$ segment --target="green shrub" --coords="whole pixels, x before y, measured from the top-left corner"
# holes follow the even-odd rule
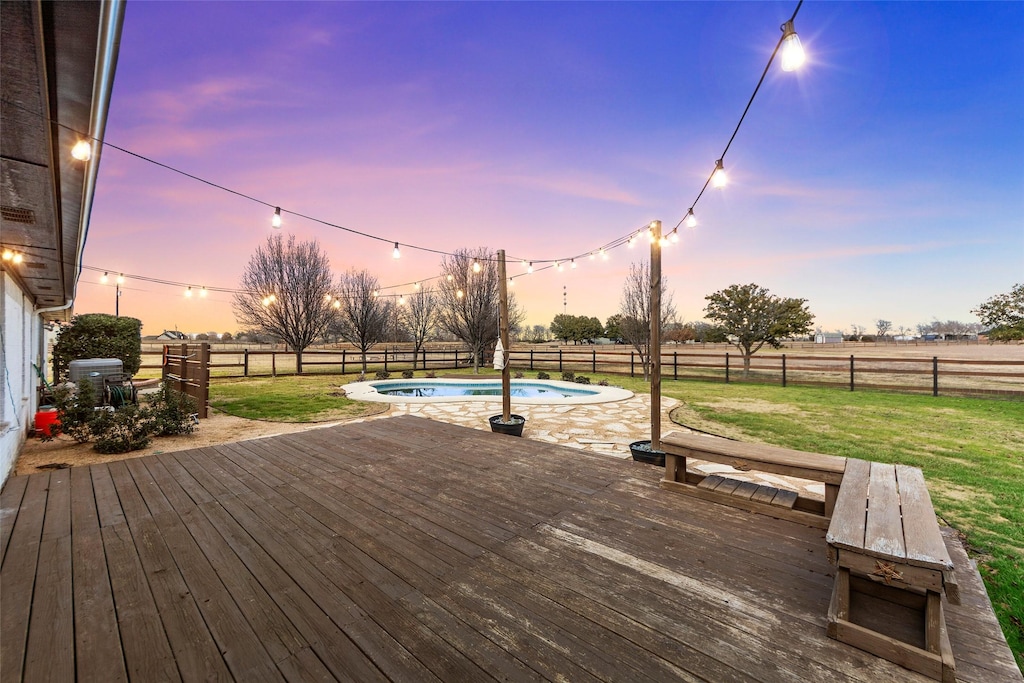
[[[563,381],[572,382],[575,378],[575,373],[572,371],[564,371],[561,376]]]
[[[412,370],[406,370],[402,371],[402,377],[405,379],[412,379],[414,376],[414,371]]]
[[[378,380],[387,380],[390,376],[390,372],[384,371],[385,370],[380,370],[375,373],[375,378]]]
[[[141,323],[138,319],[127,317],[117,317],[105,314],[82,314],[74,317],[70,326],[63,329],[59,335],[53,350],[56,381],[66,381],[71,360],[94,358],[118,358],[123,362],[123,372],[133,375],[138,372],[141,362]]]
[[[93,422],[96,429],[96,436],[93,449],[102,454],[123,453],[144,448],[149,445],[154,426],[153,416],[147,408],[129,404],[115,411],[101,410],[97,412],[97,419]]]
[[[574,381],[577,383],[587,385],[591,384],[590,378],[586,376],[577,376]]]
[[[598,382],[599,387],[600,386],[609,386],[609,384],[608,380],[604,379],[603,379]]]
[[[550,375],[544,371],[540,371],[537,375],[537,379],[540,380],[545,380],[550,379]]]
[[[524,374],[520,371],[516,371],[514,374],[514,378],[517,379],[522,379],[524,378]]]
[[[49,441],[57,435],[63,433],[80,443],[88,442],[93,434],[93,424],[95,417],[95,388],[90,380],[85,378],[77,386],[70,383],[56,386],[54,390],[53,403],[57,410],[59,423],[52,428],[49,435],[41,435],[42,441]]]
[[[147,398],[147,407],[152,418],[152,434],[156,436],[167,436],[189,434],[193,432],[196,424],[195,416],[197,412],[196,402],[192,397],[173,388],[169,382],[163,381],[159,391]]]

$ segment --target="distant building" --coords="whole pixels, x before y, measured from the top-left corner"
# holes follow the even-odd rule
[[[156,341],[175,341],[188,340],[188,336],[180,331],[174,330],[170,331],[166,330],[156,337]]]
[[[833,333],[821,332],[815,333],[814,343],[821,344],[843,343],[843,334],[838,332]]]

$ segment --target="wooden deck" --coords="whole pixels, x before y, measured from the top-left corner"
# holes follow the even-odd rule
[[[832,582],[823,531],[661,490],[659,468],[408,416],[10,479],[3,492],[0,582],[0,681],[327,680],[480,681],[491,680],[924,681],[917,674],[828,638],[825,627]],[[961,577],[962,606],[945,606],[960,681],[1022,681],[996,623],[980,580],[957,542],[946,540]]]

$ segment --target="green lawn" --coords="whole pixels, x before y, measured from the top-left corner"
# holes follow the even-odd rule
[[[663,395],[683,402],[672,414],[676,422],[722,435],[797,449],[885,462],[897,462],[922,468],[939,518],[963,534],[966,546],[978,564],[997,615],[1020,667],[1024,664],[1024,402],[793,387],[664,380]],[[337,396],[337,387],[355,379],[354,375],[268,378],[212,383],[210,405],[240,416],[283,421],[317,421],[352,417],[382,409],[379,405],[359,403]],[[594,383],[601,380],[644,394],[649,387],[642,379],[586,373]],[[480,374],[496,376],[494,370],[486,369]],[[438,375],[469,373],[446,371]]]

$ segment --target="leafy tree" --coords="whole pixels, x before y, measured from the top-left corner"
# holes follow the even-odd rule
[[[728,336],[722,328],[711,324],[705,321],[699,321],[687,324],[692,330],[694,340],[701,343],[722,343],[728,341]]]
[[[644,261],[639,263],[632,263],[625,282],[620,303],[620,314],[619,329],[623,340],[634,347],[640,357],[645,381],[650,379],[650,357],[653,352],[660,351],[650,349],[651,333],[651,278],[649,262]],[[661,307],[658,324],[663,328],[676,316],[671,293],[666,290],[667,279],[662,275],[661,284]]]
[[[690,324],[686,324],[679,322],[674,322],[667,325],[664,335],[665,341],[669,341],[677,344],[692,340],[696,338],[693,328]]]
[[[365,374],[367,368],[367,352],[375,345],[386,340],[392,317],[391,302],[379,296],[379,281],[366,270],[359,271],[352,269],[341,276],[338,286],[340,294],[334,307],[337,312],[338,332],[343,339],[351,343],[360,350],[362,358],[362,370]]]
[[[551,334],[556,338],[566,342],[574,338],[576,334],[575,329],[575,316],[564,314],[557,314],[552,321],[550,326]]]
[[[74,360],[94,358],[117,358],[121,360],[124,373],[135,375],[141,364],[141,323],[138,319],[127,317],[117,317],[105,314],[82,314],[74,317],[70,326],[63,328],[59,335],[53,351],[55,375],[59,382],[67,379],[70,362]]]
[[[557,338],[566,341],[572,340],[575,344],[602,336],[604,328],[599,319],[593,317],[560,314],[555,316],[551,326],[552,334]]]
[[[232,333],[228,332],[225,332],[221,334],[221,340],[224,341],[232,341],[233,337]]]
[[[708,318],[722,327],[729,337],[729,341],[741,351],[744,363],[743,376],[748,377],[751,356],[767,344],[773,348],[781,348],[783,338],[806,334],[811,331],[814,316],[806,307],[806,299],[782,298],[771,294],[767,289],[752,283],[747,285],[734,285],[704,297],[709,302],[705,309]]]
[[[435,329],[438,318],[438,297],[432,287],[425,285],[417,292],[409,296],[406,305],[401,308],[400,315],[405,327],[412,339],[414,347],[414,359],[413,364],[415,369],[418,355],[428,337]],[[426,369],[426,360],[424,360],[424,369]]]
[[[498,313],[500,289],[498,266],[493,253],[484,248],[463,249],[444,257],[441,264],[442,278],[438,289],[439,309],[439,326],[469,347],[472,353],[474,373],[478,373],[480,365],[486,356],[491,356],[499,335],[499,318]],[[522,324],[523,315],[516,305],[514,293],[509,292],[508,298],[510,329]]]
[[[615,340],[621,340],[622,338],[621,326],[622,316],[621,314],[615,314],[607,318],[604,330],[604,335],[610,339]]]
[[[298,373],[302,372],[302,352],[323,334],[334,313],[329,301],[332,279],[329,261],[316,241],[296,242],[294,235],[289,235],[286,242],[281,234],[269,236],[266,243],[258,248],[251,258],[242,276],[241,287],[244,291],[234,295],[233,307],[236,318],[242,325],[249,326],[261,333],[281,339],[295,351]]]
[[[1024,283],[1014,285],[1010,292],[996,295],[991,297],[972,312],[978,316],[983,326],[989,328],[989,339],[1000,341],[1019,340],[1024,339]]]

